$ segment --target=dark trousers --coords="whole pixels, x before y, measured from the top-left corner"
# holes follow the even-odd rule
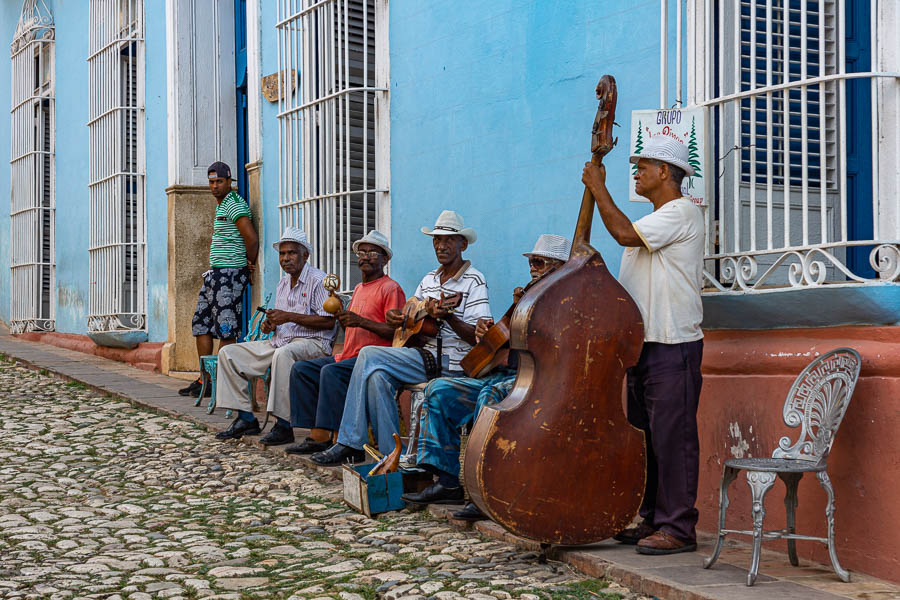
[[[645,522],[683,541],[694,542],[696,538],[695,527],[699,514],[695,506],[698,484],[699,458],[699,443],[697,425],[697,412],[702,383],[701,368],[703,341],[699,340],[677,344],[645,343],[638,364],[627,371],[627,384],[628,394],[627,411],[629,423],[644,431],[647,449],[647,472],[645,492],[640,512]]]
[[[296,362],[292,368],[290,378],[291,423],[293,427],[311,428],[315,427],[334,431],[339,428],[343,414],[346,394],[356,357],[336,362],[333,357],[323,357],[315,359]]]

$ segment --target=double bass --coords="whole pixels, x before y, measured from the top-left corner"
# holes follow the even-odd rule
[[[637,305],[607,269],[601,254],[589,244],[595,199],[585,187],[569,260],[529,289],[514,308],[510,321],[510,347],[518,351],[519,368],[513,389],[501,404],[483,407],[470,434],[464,461],[464,476],[471,499],[486,514],[513,534],[546,544],[584,544],[606,539],[629,524],[640,506],[644,489],[646,459],[643,434],[627,422],[621,405],[625,369],[637,363],[643,342],[643,326]],[[604,74],[596,89],[599,104],[592,130],[592,161],[597,165],[616,143],[611,134],[616,102],[616,87],[614,77]]]

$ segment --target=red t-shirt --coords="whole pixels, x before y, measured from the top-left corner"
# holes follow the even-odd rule
[[[386,312],[391,309],[401,309],[405,304],[406,300],[404,292],[399,284],[386,275],[372,282],[358,284],[355,288],[348,309],[353,312],[369,320],[382,323],[386,322]],[[351,327],[346,329],[343,349],[341,353],[334,356],[337,362],[357,356],[362,348],[369,345],[378,346],[390,346],[392,341],[361,327]]]

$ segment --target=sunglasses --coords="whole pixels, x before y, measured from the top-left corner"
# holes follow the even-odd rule
[[[370,251],[359,251],[355,252],[356,256],[360,258],[370,258],[374,259],[377,258],[383,254],[382,252],[375,250]]]
[[[545,267],[549,263],[546,259],[539,257],[529,257],[528,260],[529,266],[534,268],[541,269]]]

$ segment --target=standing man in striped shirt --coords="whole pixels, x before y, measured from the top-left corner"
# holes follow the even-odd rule
[[[475,342],[475,326],[479,319],[490,317],[488,290],[483,274],[462,258],[462,254],[476,239],[475,230],[464,226],[463,218],[453,211],[443,211],[433,227],[423,227],[422,232],[432,238],[434,252],[440,267],[425,275],[416,290],[415,297],[427,300],[426,309],[429,315],[441,321],[442,351],[438,357],[436,337],[421,339],[422,347],[387,347],[367,346],[360,351],[350,379],[336,444],[326,450],[311,455],[311,460],[322,465],[337,465],[346,461],[357,462],[365,459],[363,448],[368,439],[368,426],[370,422],[379,448],[385,455],[394,448],[393,433],[399,433],[399,419],[394,398],[399,385],[425,382],[440,376],[463,376],[459,362]],[[450,311],[440,307],[438,302],[442,294],[448,295],[459,292],[463,298],[457,309]],[[387,324],[396,329],[402,325],[403,315],[394,309],[386,314]]]
[[[252,223],[250,210],[246,201],[232,189],[231,170],[225,163],[218,161],[209,166],[208,179],[210,191],[218,203],[216,211],[209,257],[210,269],[203,274],[203,281],[192,322],[192,329],[199,357],[213,353],[213,338],[219,339],[219,349],[235,342],[241,335],[243,290],[250,281],[250,274],[255,268],[259,249],[257,233]],[[203,380],[198,379],[178,392],[184,396],[199,396]]]
[[[313,359],[330,354],[335,333],[335,319],[323,310],[323,304],[328,295],[322,284],[326,273],[306,263],[311,251],[305,232],[293,227],[287,227],[281,237],[273,246],[279,253],[279,262],[285,274],[278,283],[274,309],[269,310],[259,329],[264,333],[275,332],[270,339],[230,345],[219,352],[216,403],[219,408],[238,410],[238,416],[227,430],[215,434],[218,439],[238,439],[245,435],[257,435],[262,431],[252,411],[252,403],[248,393],[248,382],[251,377],[263,376],[270,367],[271,373],[267,410],[276,416],[277,421],[270,435],[294,437],[290,422],[291,415],[289,387],[291,368],[296,361]]]

